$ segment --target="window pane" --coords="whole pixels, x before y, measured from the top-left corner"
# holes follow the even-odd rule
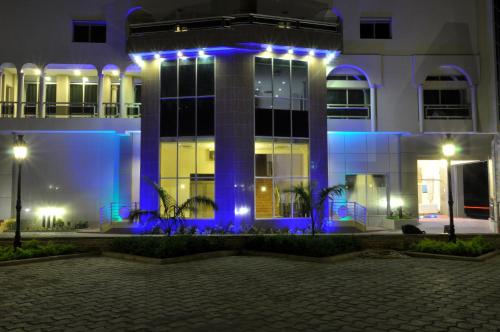
[[[160,185],[174,201],[175,203],[177,200],[177,180],[175,179],[161,179],[160,181]],[[163,211],[163,206],[161,206],[161,207]],[[161,200],[160,203],[161,205]]]
[[[273,83],[273,93],[275,98],[290,98],[291,91],[290,82],[290,61],[288,60],[274,59],[274,67],[273,74],[274,72]]]
[[[373,23],[361,23],[360,26],[360,38],[363,39],[371,39],[375,38],[374,25]]]
[[[256,190],[255,188],[256,196],[256,218],[260,219],[265,218],[273,218],[273,182],[271,178],[265,179],[260,178],[256,180]]]
[[[441,104],[446,105],[458,105],[462,104],[461,91],[459,90],[441,90]]]
[[[182,178],[184,179],[179,178],[178,181],[178,188],[177,186],[178,194],[178,204],[180,205],[184,203],[190,198],[195,196],[196,194],[196,183],[194,179],[186,178]],[[195,216],[193,212],[188,211],[184,213],[185,218],[194,218]]]
[[[273,114],[272,110],[266,109],[261,109],[259,108],[255,110],[255,136],[272,136],[273,132]]]
[[[196,96],[196,63],[195,59],[183,59],[179,61],[179,96]]]
[[[199,98],[197,101],[198,105],[197,106],[197,136],[212,136],[215,134],[214,123],[214,98]]]
[[[78,24],[74,23],[73,30],[73,42],[89,42],[90,30],[90,28],[88,24]]]
[[[197,80],[198,88],[197,95],[199,96],[214,95],[214,57],[202,57],[198,59],[198,76]]]
[[[91,84],[93,85],[85,85],[85,102],[88,103],[97,103],[97,85]]]
[[[56,102],[57,86],[56,84],[47,84],[46,87],[46,102],[49,103],[54,103]]]
[[[292,194],[293,210],[293,217],[296,218],[301,218],[310,217],[310,216],[309,212],[305,210],[305,207],[303,203],[297,199],[297,196]],[[308,189],[309,191],[309,182],[308,178],[304,178],[300,179],[293,179],[292,181],[292,185],[293,187],[297,187],[301,186]]]
[[[213,178],[205,178],[203,179],[198,179],[196,182],[196,195],[206,197],[211,199],[215,201],[215,184]],[[197,206],[196,211],[196,217],[203,219],[211,219],[215,217],[215,214],[213,209],[209,207],[203,206]]]
[[[196,166],[195,161],[195,141],[188,141],[180,140],[178,144],[178,176],[186,178],[194,177],[196,172],[195,167]]]
[[[274,175],[277,177],[291,177],[291,143],[284,141],[275,141],[274,148]]]
[[[213,177],[215,173],[215,147],[214,140],[199,140],[197,144],[197,168],[196,172],[198,177]]]
[[[38,85],[35,83],[27,83],[25,87],[25,101],[29,103],[36,103],[37,101],[37,94],[38,88],[37,90]]]
[[[364,105],[365,103],[365,95],[363,90],[354,90],[350,89],[352,90],[348,90],[348,104],[351,105]]]
[[[177,137],[177,100],[161,100],[160,127],[160,133],[161,137]]]
[[[429,105],[435,105],[439,104],[439,91],[437,90],[424,90],[424,104]]]
[[[327,94],[327,104],[332,104],[343,105],[347,104],[347,90],[332,89],[328,89]]]
[[[195,101],[194,97],[187,99],[179,99],[179,136],[195,136],[196,132],[196,122]]]
[[[271,110],[273,107],[272,101],[273,103],[273,101],[271,97],[257,97],[259,98],[255,98],[255,108],[258,109],[266,109]]]
[[[160,166],[161,164],[160,177],[163,178],[177,178],[177,142],[160,142]]]
[[[166,97],[177,97],[177,60],[166,61],[162,62],[161,67],[161,97],[165,98]]]
[[[256,57],[255,60],[255,96],[266,97],[272,97],[272,59],[268,59]]]
[[[308,104],[307,100],[303,99],[292,99],[292,110],[303,111],[307,111],[308,109]]]
[[[106,43],[106,25],[92,25],[90,29],[90,41],[94,43]]]
[[[296,98],[303,99],[307,98],[308,78],[308,73],[307,62],[292,60],[292,98]]]
[[[70,84],[70,103],[79,103],[83,102],[83,86],[80,84]]]
[[[271,177],[273,174],[273,144],[272,140],[260,140],[255,143],[255,173],[257,177]]]
[[[309,146],[308,142],[298,140],[294,140],[292,144],[292,177],[302,177],[307,178],[309,175]]]
[[[280,98],[274,98],[274,102],[273,107],[274,109],[283,110],[290,110],[291,108],[291,101],[290,99]]]
[[[274,205],[275,209],[274,210],[275,218],[286,218],[291,217],[292,208],[291,204],[292,200],[291,199],[292,195],[289,191],[292,187],[291,180],[287,179],[280,179],[275,181],[274,191]]]
[[[305,138],[309,137],[309,116],[308,112],[298,111],[293,111],[292,114],[292,136],[294,137],[298,137]]]
[[[392,38],[391,31],[391,23],[389,22],[383,22],[379,23],[376,23],[375,26],[375,38],[378,39],[390,39]]]
[[[290,137],[291,135],[291,111],[289,110],[275,110],[274,113],[274,136],[281,137]]]

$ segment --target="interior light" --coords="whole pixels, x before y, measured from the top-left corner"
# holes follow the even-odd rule
[[[159,53],[155,53],[154,56],[155,59],[157,60],[161,58],[160,54]]]
[[[82,80],[84,82],[88,82],[88,78],[87,77],[83,77]]]
[[[308,56],[315,56],[315,51],[314,50],[310,50],[308,54],[310,55]]]
[[[41,70],[39,69],[35,69],[34,72],[35,75],[37,76],[41,75]]]
[[[64,208],[56,207],[42,207],[44,208],[39,208],[37,211],[37,213],[40,218],[45,217],[54,217],[59,218],[65,215],[66,214],[66,210]]]
[[[260,192],[266,192],[267,191],[267,187],[265,186],[261,186],[260,190],[262,191]]]
[[[46,78],[45,76],[45,80],[50,82],[52,79],[51,77],[47,76]]]
[[[118,76],[119,75],[119,71],[117,70],[112,70],[111,72],[113,76]]]
[[[206,54],[204,50],[199,50],[198,52],[198,56],[202,57],[206,56]]]
[[[288,54],[291,54],[289,55],[294,54],[294,50],[293,49],[289,49],[288,52]]]
[[[269,45],[266,47],[266,51],[269,52],[273,52],[273,49],[271,45]]]
[[[77,69],[73,71],[74,75],[79,76],[81,75],[81,70]]]
[[[178,57],[180,58],[184,56],[182,51],[178,51],[177,54]]]

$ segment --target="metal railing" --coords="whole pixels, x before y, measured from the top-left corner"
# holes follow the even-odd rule
[[[97,103],[70,103],[54,102],[45,102],[46,116],[48,118],[70,118],[74,117],[87,118],[97,117]]]
[[[127,115],[130,118],[140,118],[141,116],[141,108],[142,104],[140,103],[126,103]]]
[[[424,107],[424,113],[425,119],[471,119],[471,106],[468,104],[457,105],[447,104],[425,104]]]
[[[22,103],[23,113],[25,118],[35,118],[37,117],[38,105],[36,102],[24,102]]]
[[[120,117],[120,104],[118,103],[103,103],[104,115],[104,117],[109,118],[116,118]]]
[[[3,118],[12,118],[15,116],[16,102],[7,102],[3,101],[5,102],[0,102],[0,117]]]
[[[351,221],[359,224],[366,228],[367,214],[367,208],[356,202],[330,202],[329,209],[329,217],[331,221],[346,222]]]
[[[135,202],[126,204],[113,202],[100,208],[99,213],[100,211],[100,226],[107,225],[114,223],[118,223],[127,222],[131,211],[139,209],[139,203]]]
[[[328,118],[345,119],[370,119],[370,114],[371,106],[368,104],[327,104],[327,114]]]
[[[158,22],[131,24],[129,28],[129,35],[133,36],[151,33],[168,32],[185,32],[191,30],[222,29],[229,29],[237,26],[248,25],[263,25],[274,26],[278,28],[291,29],[302,29],[326,31],[336,33],[340,32],[340,24],[337,22],[318,21],[258,14],[238,14],[239,15],[209,17],[190,19],[174,20]]]

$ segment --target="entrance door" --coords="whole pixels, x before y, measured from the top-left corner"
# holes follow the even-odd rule
[[[384,218],[387,214],[387,200],[388,192],[386,176],[381,174],[358,174],[354,175],[346,175],[346,197],[348,202],[356,202],[366,207],[367,209],[367,218],[369,226],[381,226]]]

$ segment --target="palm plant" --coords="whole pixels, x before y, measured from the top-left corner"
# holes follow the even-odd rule
[[[174,230],[179,227],[184,228],[185,219],[188,212],[195,213],[199,207],[206,207],[210,208],[214,211],[218,209],[217,205],[211,198],[203,196],[197,196],[189,198],[183,203],[179,205],[173,197],[167,193],[167,191],[155,182],[149,181],[157,193],[160,199],[160,209],[151,211],[138,209],[131,211],[129,218],[131,223],[136,222],[145,223],[148,229],[155,230],[160,229],[166,234],[170,236]]]
[[[326,201],[329,199],[333,200],[334,198],[342,195],[346,187],[342,185],[336,185],[331,187],[327,187],[320,190],[319,195],[316,196],[314,189],[310,186],[306,187],[302,184],[295,186],[290,189],[285,191],[294,194],[294,202],[301,207],[301,213],[303,217],[311,217],[311,232],[313,236],[316,234],[316,228],[315,213],[322,210]]]

